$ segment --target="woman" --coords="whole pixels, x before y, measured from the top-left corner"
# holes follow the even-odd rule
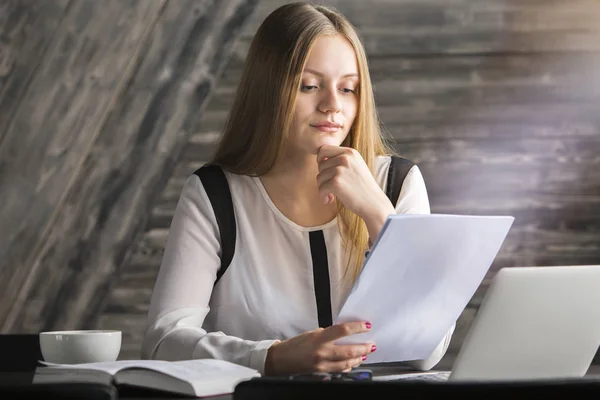
[[[429,203],[423,178],[415,165],[406,176],[397,204],[393,205],[383,191],[391,153],[381,138],[365,53],[354,29],[344,17],[330,8],[302,3],[283,5],[267,17],[257,32],[250,48],[240,85],[221,141],[213,162],[225,171],[233,202],[237,227],[237,242],[230,266],[216,285],[221,253],[218,224],[206,191],[197,175],[192,175],[185,183],[173,220],[151,303],[147,330],[142,349],[142,357],[172,360],[196,358],[220,358],[257,369],[268,376],[310,371],[346,371],[362,363],[377,348],[374,343],[343,345],[333,344],[340,337],[367,331],[371,325],[366,320],[319,328],[314,288],[316,271],[327,271],[330,278],[331,313],[336,316],[364,260],[364,254],[378,234],[387,216],[393,213],[429,213]],[[417,369],[429,369],[442,358],[450,341],[452,329],[428,359],[412,362]]]

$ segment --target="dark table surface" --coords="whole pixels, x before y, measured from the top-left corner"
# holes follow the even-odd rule
[[[37,361],[42,359],[37,335],[23,334],[25,335],[1,335],[0,346],[0,393],[6,393],[6,387],[20,387],[25,388],[34,386],[35,370],[39,366]],[[375,377],[387,376],[415,372],[401,363],[387,363],[383,364],[369,364],[363,366],[372,370]],[[183,397],[157,395],[153,392],[134,391],[120,390],[120,399],[174,399]],[[600,379],[600,365],[592,365],[585,378]],[[110,385],[110,376],[97,374],[98,384],[108,388],[115,388]],[[450,369],[452,359],[448,364],[439,363],[438,368],[442,369]],[[214,397],[220,400],[226,400],[233,399],[232,395]],[[0,396],[1,399],[13,398],[10,396]],[[284,379],[279,381],[285,384],[290,382]],[[328,389],[333,389],[336,385],[329,385]],[[318,383],[324,385],[329,383]]]
[[[35,385],[35,371],[6,372],[0,372],[0,387],[8,385]],[[416,372],[399,363],[386,363],[388,364],[369,365],[365,366],[372,370],[374,377],[378,377]],[[180,399],[184,397],[180,396],[174,396],[159,394],[150,391],[146,392],[136,390],[129,392],[120,392],[119,399],[136,399],[141,400],[160,399],[164,400],[169,399]],[[592,365],[586,374],[586,378],[598,379],[600,382],[600,365]],[[99,383],[104,382],[109,385],[111,378],[101,374],[96,374]],[[233,399],[233,395],[214,396],[215,399],[224,400],[229,400]],[[98,371],[90,372],[91,375]]]
[[[380,377],[394,375],[399,375],[409,373],[414,373],[415,371],[400,363],[384,363],[386,364],[369,365],[364,367],[371,369],[374,377]],[[586,374],[586,378],[598,379],[600,382],[600,365],[592,365]],[[224,396],[220,396],[214,397],[214,399],[225,400],[233,400],[233,395],[226,395]],[[165,400],[165,397],[148,397],[143,400],[158,399]],[[120,397],[123,399],[134,399],[131,397]]]

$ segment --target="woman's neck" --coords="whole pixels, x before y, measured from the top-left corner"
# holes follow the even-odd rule
[[[292,195],[296,198],[310,197],[318,191],[317,181],[318,167],[316,160],[316,156],[306,157],[285,158],[278,163],[266,174],[260,177],[263,180],[274,182],[288,193]]]
[[[318,168],[315,155],[309,155],[305,157],[288,157],[277,164],[266,174],[260,177],[261,181],[271,200],[280,211],[289,219],[301,226],[316,226],[324,224],[336,217],[336,203],[325,205],[322,197],[319,196],[317,180]]]

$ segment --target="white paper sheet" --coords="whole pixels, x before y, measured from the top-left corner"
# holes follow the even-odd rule
[[[368,355],[368,363],[425,359],[432,353],[461,314],[481,283],[495,258],[514,220],[512,216],[473,216],[434,214],[417,215],[399,214],[389,216],[366,261],[363,269],[334,323],[361,320],[372,322],[372,328],[369,332],[350,336],[339,340],[335,343],[365,343],[373,341],[377,346],[377,351]]]

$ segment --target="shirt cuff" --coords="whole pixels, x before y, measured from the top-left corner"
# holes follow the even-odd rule
[[[274,343],[279,342],[279,340],[264,340],[259,342],[251,351],[250,356],[249,367],[259,371],[261,375],[264,375],[265,363],[268,350]]]

